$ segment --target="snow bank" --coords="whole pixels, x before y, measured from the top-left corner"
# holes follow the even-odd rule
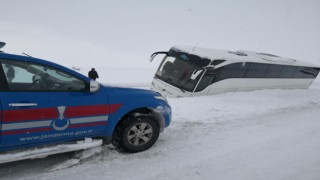
[[[181,98],[167,98],[172,108],[173,116],[171,125],[161,134],[156,144],[148,150],[140,153],[130,154],[119,153],[110,146],[105,146],[101,154],[93,157],[82,163],[67,161],[64,155],[46,158],[48,159],[19,162],[0,167],[0,178],[5,179],[63,179],[68,180],[79,179],[137,179],[141,180],[146,179],[160,180],[165,179],[244,179],[318,179],[320,175],[320,133],[319,129],[320,125],[320,84],[318,80],[309,89],[297,90],[265,90],[246,92],[233,92],[209,96]],[[49,168],[53,161],[62,163],[55,166],[60,168]],[[47,169],[54,169],[54,172],[48,172]],[[70,164],[75,166],[68,168]]]
[[[204,97],[182,98],[177,99],[173,98],[169,99],[169,103],[173,105],[174,121],[182,121],[184,122],[189,120],[209,122],[221,121],[221,120],[245,118],[245,117],[258,115],[262,116],[266,114],[275,113],[287,110],[288,109],[297,109],[307,107],[320,105],[320,95],[319,90],[313,89],[309,90],[263,90],[247,92],[236,92],[226,93],[219,95],[208,96]]]

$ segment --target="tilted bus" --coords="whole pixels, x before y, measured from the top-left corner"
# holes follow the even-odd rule
[[[266,89],[308,89],[319,73],[320,66],[305,62],[293,59],[280,57],[272,54],[249,51],[227,51],[188,46],[176,46],[171,48],[168,52],[157,52],[153,53],[150,60],[152,61],[156,55],[161,54],[165,55],[152,81],[152,88],[164,95],[168,96],[179,97],[194,96],[216,94],[225,92],[240,91],[246,91]]]

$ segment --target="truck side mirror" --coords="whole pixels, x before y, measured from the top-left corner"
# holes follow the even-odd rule
[[[100,87],[100,85],[97,81],[91,80],[90,81],[90,92],[93,93],[98,91]]]

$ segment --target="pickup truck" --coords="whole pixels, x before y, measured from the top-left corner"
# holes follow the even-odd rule
[[[116,149],[126,152],[138,152],[143,151],[149,148],[157,141],[159,134],[165,127],[169,126],[171,119],[171,108],[165,98],[155,91],[139,89],[114,87],[103,85],[81,74],[70,69],[52,62],[27,56],[16,55],[5,53],[0,51],[0,153],[8,152],[26,148],[43,147],[78,141],[86,138],[101,139],[104,144],[108,144],[112,143]],[[6,44],[0,43],[0,48]]]

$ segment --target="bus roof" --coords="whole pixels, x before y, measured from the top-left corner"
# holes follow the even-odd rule
[[[280,57],[276,55],[251,51],[232,51],[220,50],[208,48],[190,46],[178,45],[180,46],[176,46],[172,47],[172,49],[188,53],[189,54],[193,54],[203,58],[207,58],[211,60],[226,60],[232,63],[233,62],[253,62],[271,64],[277,64],[286,65],[299,66],[316,67],[320,67],[319,65],[317,65],[310,63],[293,59]]]

